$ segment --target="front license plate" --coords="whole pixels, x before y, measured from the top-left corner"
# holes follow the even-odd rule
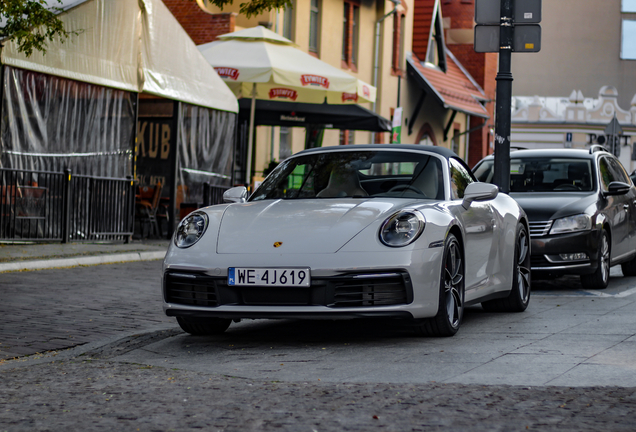
[[[310,268],[228,268],[228,285],[233,286],[274,286],[297,287],[310,287]]]

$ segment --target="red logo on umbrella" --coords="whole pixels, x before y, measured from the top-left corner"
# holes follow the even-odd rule
[[[214,67],[214,68],[220,77],[224,78],[228,78],[233,80],[237,80],[239,75],[239,70],[234,68],[226,67]]]
[[[370,96],[370,90],[368,86],[364,85],[363,86],[362,91],[363,89],[363,95],[367,98],[371,97]]]
[[[343,92],[342,95],[342,102],[350,101],[357,102],[358,100],[358,94],[356,93],[349,93]]]
[[[326,78],[321,76],[315,75],[302,75],[301,78],[301,83],[303,86],[310,85],[314,85],[323,87],[327,89],[329,88],[329,80]]]
[[[297,99],[298,95],[296,91],[291,89],[283,88],[274,88],[269,90],[269,97],[270,99],[279,98],[285,98],[294,101]]]

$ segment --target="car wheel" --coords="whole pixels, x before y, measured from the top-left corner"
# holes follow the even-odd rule
[[[231,319],[213,318],[202,319],[196,318],[177,317],[177,321],[182,330],[193,335],[201,336],[208,335],[216,335],[225,332],[231,323]]]
[[[531,291],[530,252],[530,243],[528,233],[526,227],[520,223],[517,229],[514,257],[515,256],[513,275],[512,273],[512,288],[509,295],[505,298],[487,301],[482,303],[482,307],[487,311],[492,312],[523,312],[527,307],[529,303]]]
[[[597,269],[592,275],[581,275],[580,278],[583,288],[588,289],[603,289],[608,286],[610,271],[610,253],[611,249],[609,236],[606,230],[603,230],[601,234],[601,238],[599,242],[599,247],[597,257]]]
[[[449,234],[446,241],[440,285],[439,305],[437,315],[432,318],[424,320],[417,327],[418,332],[423,335],[447,337],[455,335],[459,328],[463,317],[464,307],[464,262],[462,253],[459,242],[453,234]]]
[[[624,276],[636,276],[636,257],[635,257],[629,261],[622,264],[621,265],[622,272]]]

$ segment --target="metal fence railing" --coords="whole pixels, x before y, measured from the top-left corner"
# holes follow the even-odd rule
[[[219,204],[223,203],[223,193],[230,188],[226,187],[218,186],[213,186],[208,183],[203,183],[203,206],[205,207],[211,205]]]
[[[134,185],[131,179],[108,178],[74,175],[68,169],[64,173],[39,171],[19,170],[0,168],[1,189],[0,194],[0,241],[128,241],[133,232],[134,224]]]

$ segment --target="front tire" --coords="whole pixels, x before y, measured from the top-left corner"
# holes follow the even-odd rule
[[[231,325],[232,319],[214,318],[201,319],[195,318],[177,317],[177,321],[182,330],[192,335],[198,336],[215,335],[222,334]]]
[[[610,257],[611,247],[608,232],[604,229],[601,233],[601,238],[599,242],[599,247],[597,255],[597,269],[592,275],[581,275],[580,278],[581,283],[584,289],[604,289],[608,286],[610,271]]]
[[[422,335],[442,337],[447,337],[455,335],[459,329],[463,317],[464,307],[464,263],[463,256],[459,242],[453,234],[449,234],[447,238],[444,252],[443,265],[441,272],[440,288],[438,312],[436,316],[422,321],[420,325],[416,327],[417,331]]]
[[[509,295],[505,298],[487,301],[482,303],[483,309],[489,312],[524,312],[529,303],[531,293],[530,250],[530,241],[526,227],[521,223],[517,229],[514,255],[515,259],[512,277],[512,288]]]

